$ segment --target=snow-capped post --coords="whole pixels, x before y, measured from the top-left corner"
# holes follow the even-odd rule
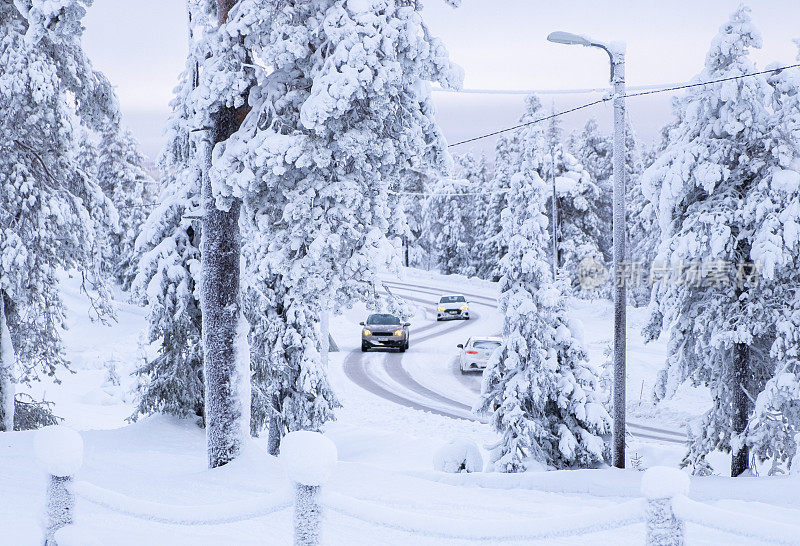
[[[329,480],[337,463],[338,455],[335,444],[321,433],[309,431],[295,431],[284,437],[281,444],[281,459],[288,475],[295,485],[294,534],[294,546],[315,546],[320,543],[322,508],[320,501],[320,490],[322,485]]]
[[[625,467],[625,396],[626,362],[625,358],[626,344],[626,287],[624,281],[625,241],[626,237],[625,190],[626,182],[625,159],[626,116],[625,111],[625,43],[615,42],[606,44],[581,35],[558,31],[547,36],[548,41],[570,45],[579,45],[603,49],[609,56],[611,64],[611,81],[613,88],[614,128],[613,163],[613,220],[614,304],[614,331],[613,434],[612,457],[614,466],[620,468]]]
[[[647,499],[646,518],[646,546],[683,546],[685,542],[685,523],[676,517],[673,511],[673,498],[678,495],[688,495],[690,483],[688,475],[684,472],[675,468],[663,467],[652,467],[644,473],[641,484],[642,490]]]
[[[57,546],[53,536],[60,528],[73,523],[73,515],[75,503],[75,498],[71,488],[74,474],[81,468],[83,460],[83,440],[79,433],[62,425],[56,425],[43,428],[38,431],[34,439],[34,448],[37,460],[40,466],[49,476],[46,497],[46,517],[45,546]]]

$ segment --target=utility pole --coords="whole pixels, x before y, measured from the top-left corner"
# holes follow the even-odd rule
[[[614,369],[613,392],[613,440],[612,451],[613,465],[618,468],[625,468],[626,392],[626,288],[624,280],[624,268],[626,237],[625,191],[626,183],[625,158],[626,154],[625,145],[625,46],[621,43],[606,44],[581,35],[558,31],[550,34],[547,38],[551,42],[570,45],[578,45],[603,49],[609,55],[611,70],[611,83],[613,87],[614,127],[613,162],[613,228],[614,294],[614,332],[613,357]]]
[[[556,281],[558,277],[559,261],[558,239],[559,233],[558,199],[556,183],[555,162],[555,149],[557,136],[553,118],[551,122],[550,130],[548,132],[548,137],[550,148],[550,176],[552,188],[551,222],[552,228],[552,252],[553,274],[553,280]],[[550,113],[555,114],[555,107],[553,102]]]
[[[612,66],[612,78],[614,97],[614,135],[613,170],[614,181],[613,194],[613,247],[615,299],[614,300],[614,383],[613,396],[614,400],[613,465],[618,468],[625,468],[626,392],[626,286],[624,280],[624,262],[626,254],[626,221],[625,198],[626,194],[625,147],[625,58],[624,45],[616,48],[608,50]]]

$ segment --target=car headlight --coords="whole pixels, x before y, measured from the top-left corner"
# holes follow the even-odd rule
[[[440,312],[442,312],[446,310],[444,306],[438,306],[437,309]]]
[[[366,337],[366,336],[370,336],[372,334],[370,330],[366,329],[365,328],[362,332],[362,335]]]
[[[460,307],[461,310],[464,311],[468,310],[468,305],[466,304]]]
[[[404,333],[402,329],[399,329],[395,331],[394,334],[395,337],[401,337],[405,334]]]

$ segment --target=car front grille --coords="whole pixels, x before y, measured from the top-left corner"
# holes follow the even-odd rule
[[[387,332],[383,331],[372,331],[372,335],[375,336],[393,336],[394,332],[394,331]]]

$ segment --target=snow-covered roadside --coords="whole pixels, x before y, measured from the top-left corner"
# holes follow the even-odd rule
[[[524,522],[546,518],[554,528],[570,526],[576,514],[614,508],[639,496],[640,472],[611,470],[532,472],[521,475],[484,473],[457,475],[433,472],[433,454],[447,441],[461,437],[477,444],[485,461],[495,436],[489,425],[420,411],[389,402],[350,382],[342,367],[348,356],[360,355],[358,322],[364,319],[366,309],[359,306],[331,320],[331,331],[341,350],[330,355],[330,379],[343,406],[324,431],[337,445],[340,462],[326,490],[341,497],[350,514],[329,510],[325,524],[325,544],[477,544],[475,540],[455,539],[440,535],[459,536],[458,522],[468,519],[491,530],[501,520]],[[138,519],[129,513],[160,512],[153,517],[169,520],[170,514],[205,514],[213,510],[235,513],[287,491],[288,481],[279,462],[265,454],[265,440],[251,441],[242,459],[217,470],[206,469],[205,436],[193,421],[155,416],[127,426],[123,420],[132,410],[132,401],[109,405],[87,402],[86,393],[101,388],[106,360],[113,354],[121,355],[120,376],[129,389],[134,384],[127,375],[136,363],[139,336],[145,325],[143,310],[119,303],[119,322],[111,328],[89,322],[86,305],[65,279],[71,329],[64,336],[76,372],[53,390],[57,413],[65,416],[73,427],[83,430],[86,460],[76,479],[109,491],[105,507],[79,496],[77,518],[80,532],[100,544],[168,543],[180,545],[259,544],[268,536],[279,544],[291,542],[290,510],[282,510],[245,520],[209,525],[181,525]],[[0,498],[0,526],[9,531],[0,544],[33,544],[45,486],[44,478],[32,459],[32,433],[13,433],[0,436]],[[735,480],[714,477],[692,479],[692,498],[728,510],[788,523],[800,519],[796,484],[788,478],[752,478]],[[470,389],[449,376],[453,348],[464,336],[499,325],[489,308],[478,307],[481,318],[452,330],[419,344],[404,355],[404,365],[430,388],[466,402]],[[642,523],[616,529],[537,540],[510,539],[506,544],[599,544],[605,542],[641,543],[645,534]],[[576,302],[574,313],[585,317],[585,339],[596,356],[603,333],[603,307],[595,302]],[[688,525],[690,544],[751,544],[752,540]],[[676,464],[683,452],[682,447],[643,442],[645,464]],[[447,286],[492,297],[493,283],[475,282],[468,289],[441,275],[435,279],[412,278],[412,282],[445,290]],[[412,329],[435,323],[423,303],[417,306]],[[407,529],[429,529],[418,533],[386,527],[388,512]],[[388,354],[366,354],[367,364],[379,364]],[[649,374],[632,367],[631,373]]]

